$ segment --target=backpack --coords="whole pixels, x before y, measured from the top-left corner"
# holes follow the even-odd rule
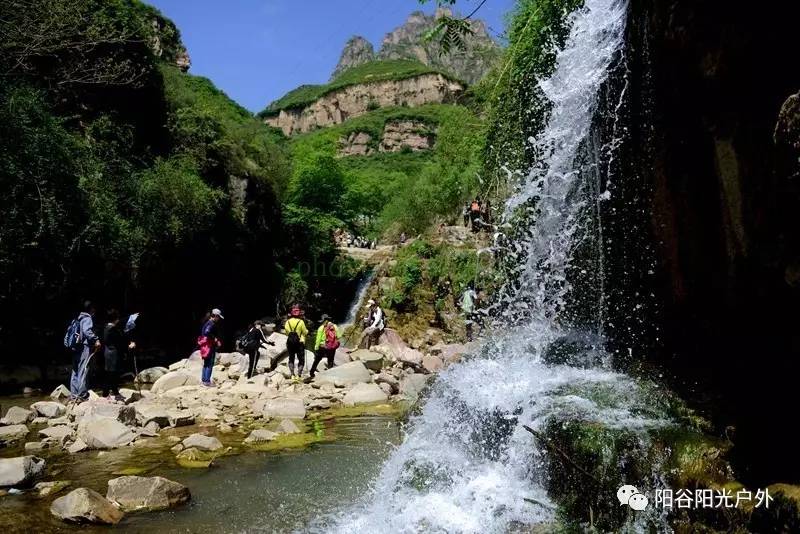
[[[335,350],[340,347],[340,343],[337,337],[336,328],[332,323],[329,323],[325,330],[325,348],[329,350]]]
[[[299,327],[300,321],[299,319],[294,325],[294,326],[290,331],[287,337],[287,346],[293,346],[295,347],[301,344],[300,337],[296,330]]]
[[[83,342],[80,325],[80,321],[78,318],[74,318],[70,323],[66,331],[64,338],[64,347],[71,350],[77,350],[81,346]]]
[[[254,329],[249,331],[239,338],[238,342],[237,342],[242,352],[249,353],[254,351],[258,349],[260,345],[260,341],[261,336],[258,329]]]

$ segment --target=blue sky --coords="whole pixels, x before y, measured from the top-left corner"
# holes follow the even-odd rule
[[[191,73],[208,77],[232,98],[251,111],[259,111],[272,101],[301,84],[326,82],[335,66],[346,40],[354,34],[363,35],[378,48],[383,35],[403,22],[411,12],[421,7],[416,0],[146,0],[175,22],[179,28],[192,60]],[[504,14],[513,7],[514,0],[487,0],[475,17],[485,19],[496,36],[504,31]],[[480,0],[459,0],[456,5],[458,12],[469,13]],[[433,3],[422,7],[424,11],[433,12]]]

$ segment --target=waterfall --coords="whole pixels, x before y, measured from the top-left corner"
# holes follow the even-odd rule
[[[569,280],[575,251],[593,230],[597,234],[597,204],[607,198],[610,180],[592,158],[590,138],[600,93],[611,69],[623,52],[627,6],[625,0],[586,0],[585,5],[570,16],[570,36],[557,54],[554,73],[539,85],[552,106],[547,124],[537,138],[529,140],[541,156],[507,203],[506,216],[517,225],[525,225],[514,243],[519,261],[516,281],[505,289],[499,305],[500,326],[476,353],[438,375],[418,413],[410,419],[405,440],[393,452],[365,499],[309,527],[314,532],[509,532],[520,526],[549,522],[554,518],[555,506],[547,495],[544,462],[549,452],[522,428],[522,423],[538,431],[555,417],[601,422],[605,427],[642,431],[667,423],[637,408],[647,405],[647,397],[632,379],[607,367],[601,330],[574,323],[564,311],[577,288]],[[596,402],[580,391],[591,387],[601,388],[620,402],[609,405]],[[564,359],[552,358],[565,344],[575,349]]]
[[[358,285],[353,299],[349,307],[348,312],[346,317],[340,326],[343,329],[354,324],[358,318],[358,313],[361,308],[363,300],[376,275],[378,269],[373,269],[367,274],[363,276]]]

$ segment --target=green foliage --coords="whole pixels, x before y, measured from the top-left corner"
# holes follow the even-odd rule
[[[302,166],[298,166],[297,172],[290,185],[289,199],[294,205],[317,210],[333,216],[341,216],[342,205],[341,199],[345,186],[345,181],[343,173],[336,159],[329,155],[323,154],[315,156],[313,160]]]
[[[364,83],[399,80],[416,77],[424,74],[439,73],[451,78],[451,76],[421,63],[417,61],[407,60],[381,60],[367,63],[353,67],[345,71],[329,84],[319,85],[303,85],[291,91],[271,104],[258,115],[262,117],[266,117],[276,115],[282,110],[303,108],[329,93],[350,86]]]
[[[308,284],[298,270],[292,270],[284,279],[281,297],[281,302],[284,307],[289,307],[296,303],[302,303],[306,301],[309,289]]]

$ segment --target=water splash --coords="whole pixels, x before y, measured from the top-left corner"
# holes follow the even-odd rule
[[[547,454],[519,423],[539,431],[554,418],[595,421],[607,427],[641,431],[667,424],[657,417],[643,415],[638,408],[648,400],[632,379],[609,369],[600,330],[572,321],[563,313],[571,296],[570,270],[576,249],[595,226],[586,222],[597,214],[598,184],[609,183],[609,177],[597,177],[600,168],[586,150],[600,91],[623,47],[627,6],[625,0],[589,0],[569,18],[571,33],[563,49],[557,53],[554,74],[539,85],[552,105],[548,124],[533,142],[540,157],[507,204],[506,217],[523,229],[511,245],[518,264],[514,281],[505,288],[498,307],[499,325],[505,324],[507,334],[493,334],[473,356],[439,374],[419,414],[411,418],[407,436],[385,465],[370,494],[355,505],[310,527],[313,532],[509,532],[517,527],[552,521],[555,507],[547,495],[544,463]],[[581,391],[602,387],[616,402],[600,403]]]

